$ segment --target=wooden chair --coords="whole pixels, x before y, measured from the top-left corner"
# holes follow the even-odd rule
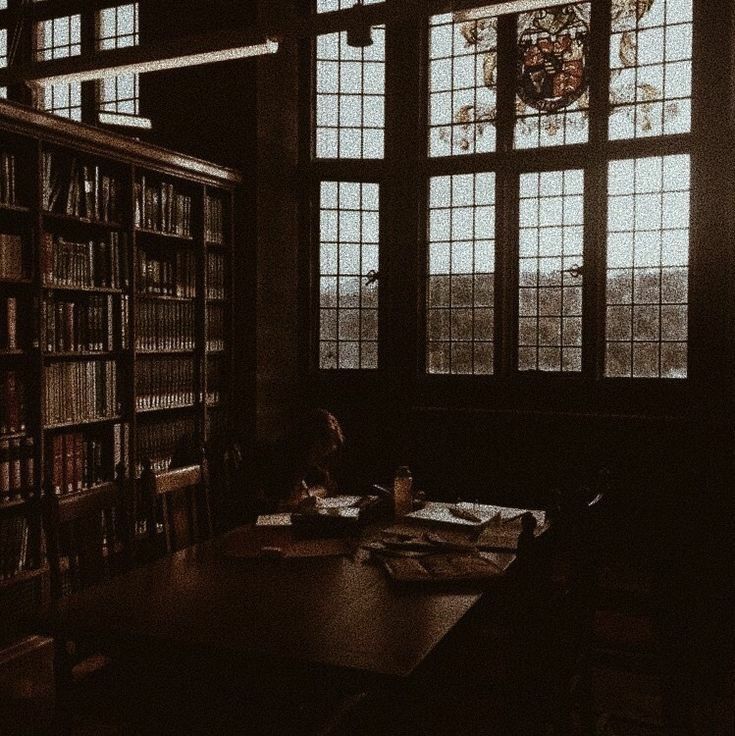
[[[52,597],[58,599],[66,592],[73,592],[100,582],[126,566],[127,546],[126,510],[121,482],[111,481],[94,489],[65,497],[46,497],[44,515]]]
[[[486,711],[494,714],[487,722],[500,733],[523,735],[550,734],[560,736],[574,732],[574,721],[582,733],[591,733],[592,714],[589,687],[590,653],[596,604],[598,561],[595,545],[595,524],[604,495],[598,493],[591,498],[584,494],[565,499],[554,516],[548,539],[533,539],[533,524],[525,524],[518,548],[518,560],[503,595],[494,600],[500,607],[500,612],[489,611],[494,618],[485,631],[489,662],[494,664],[489,678]],[[554,572],[561,567],[562,575]]]
[[[166,552],[170,554],[213,535],[213,528],[210,501],[208,476],[206,460],[202,459],[201,463],[155,473],[147,469],[144,474],[144,482],[150,504],[148,526],[149,538],[155,543],[158,527],[159,511],[164,534]]]

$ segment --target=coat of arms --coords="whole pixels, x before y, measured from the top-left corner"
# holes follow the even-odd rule
[[[521,100],[527,105],[542,112],[553,113],[568,106],[582,96],[588,85],[586,62],[589,27],[589,4],[560,6],[523,14],[525,28],[519,28],[517,92]]]

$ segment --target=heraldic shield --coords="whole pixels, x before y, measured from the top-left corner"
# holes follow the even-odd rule
[[[525,28],[519,28],[517,93],[525,104],[542,112],[553,113],[573,103],[583,94],[588,85],[587,64],[587,55],[589,32],[589,4],[574,5],[570,4],[523,14],[521,22],[525,23]]]

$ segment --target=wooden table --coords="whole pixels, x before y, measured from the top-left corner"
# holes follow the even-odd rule
[[[346,556],[311,559],[248,559],[228,557],[224,552],[227,539],[221,538],[193,547],[116,578],[100,586],[73,595],[58,602],[50,612],[45,629],[59,640],[88,638],[117,645],[164,646],[172,650],[207,652],[217,655],[245,655],[250,660],[315,665],[380,678],[408,678],[481,597],[483,587],[438,589],[428,587],[402,588],[389,581],[381,569]]]

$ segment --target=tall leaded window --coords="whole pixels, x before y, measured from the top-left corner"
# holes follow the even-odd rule
[[[101,51],[138,45],[139,39],[138,3],[124,5],[101,9],[98,14],[97,23],[97,46]],[[139,74],[129,73],[101,79],[98,86],[99,111],[128,115],[137,115],[139,111]]]
[[[35,58],[39,61],[47,61],[81,54],[81,16],[78,14],[39,21],[36,26]],[[46,85],[42,87],[40,105],[43,110],[62,116],[81,121],[82,103],[81,82],[72,82]]]
[[[582,367],[582,278],[583,256],[583,170],[568,170],[520,174],[519,228],[519,271],[518,370],[540,370],[566,372],[580,372]]]
[[[543,374],[590,379],[685,379],[688,374],[690,139],[692,123],[693,0],[610,0],[608,18],[593,0],[542,4],[534,0],[519,0],[451,9],[452,3],[429,3],[423,11],[412,10],[425,35],[396,56],[415,65],[416,80],[426,80],[422,93],[408,83],[405,71],[389,75],[389,101],[425,104],[424,116],[416,116],[415,130],[405,131],[405,115],[384,118],[384,28],[373,29],[375,46],[352,48],[346,43],[352,0],[314,0],[317,12],[336,14],[321,20],[328,32],[315,35],[314,170],[325,167],[320,201],[320,367],[362,367],[362,326],[358,329],[357,309],[358,277],[365,279],[365,266],[347,271],[339,252],[350,243],[355,254],[367,241],[346,240],[333,224],[341,221],[341,186],[365,179],[380,181],[385,197],[407,164],[424,190],[415,224],[424,229],[416,244],[425,251],[423,281],[422,366],[428,374],[512,377]],[[412,151],[404,159],[401,145],[385,167],[367,159],[383,157],[383,129]],[[388,34],[406,30],[409,15],[393,28],[393,15],[407,14],[396,2],[386,20]],[[382,230],[388,234],[398,225],[392,206],[383,213]],[[402,236],[385,240],[388,248],[405,248],[406,228],[397,227]],[[407,264],[406,253],[390,253],[384,262]],[[410,219],[410,203],[396,209]]]
[[[494,151],[496,143],[495,124],[497,98],[496,85],[497,50],[497,20],[490,7],[437,15],[430,18],[429,72],[429,145],[430,155],[437,156]]]
[[[476,374],[489,374],[493,372],[495,239],[495,177],[493,173],[474,174],[433,177],[430,182],[427,305],[427,356],[428,370],[433,373]]]
[[[692,21],[692,0],[613,0],[612,13],[612,33],[610,39],[610,66],[611,70],[610,101],[612,108],[609,124],[610,139],[621,139],[689,132],[691,121]]]
[[[372,369],[378,366],[378,286],[376,278],[379,252],[379,185],[374,183],[323,181],[320,187],[320,234],[319,263],[320,285],[319,312],[319,368],[324,369]]]
[[[609,165],[608,204],[606,375],[612,377],[684,378],[687,374],[687,352],[690,164],[687,154],[611,161]]]
[[[372,29],[373,44],[362,49],[348,45],[346,31],[319,35],[316,40],[315,98],[315,153],[318,158],[381,159],[384,153],[385,45],[385,31],[383,25]]]

